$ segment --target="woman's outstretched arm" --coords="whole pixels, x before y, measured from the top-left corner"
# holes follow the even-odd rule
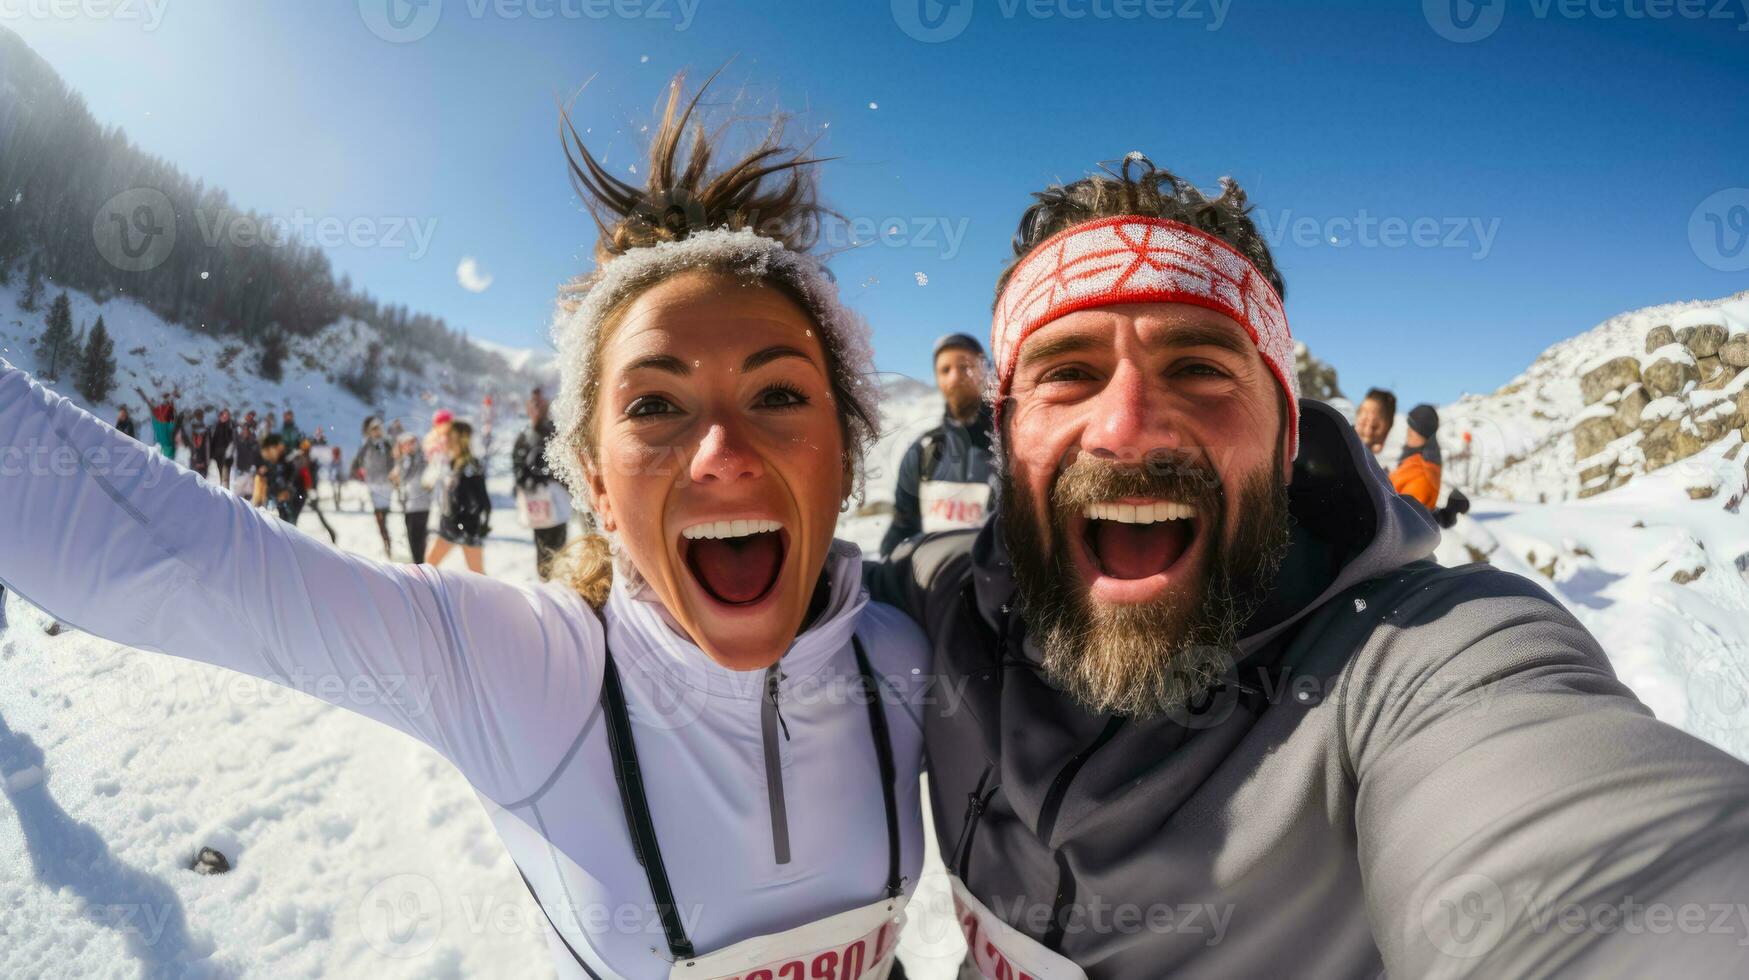
[[[600,687],[602,637],[600,623],[580,598],[557,589],[525,590],[478,576],[369,561],[320,543],[120,434],[0,359],[0,582],[76,628],[121,643],[237,670],[300,690],[409,732],[445,754],[487,795],[516,794],[548,777],[575,737]]]

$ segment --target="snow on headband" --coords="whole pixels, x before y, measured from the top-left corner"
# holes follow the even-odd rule
[[[556,433],[547,451],[548,464],[573,493],[587,500],[587,480],[582,463],[589,446],[586,425],[600,388],[599,366],[595,361],[599,335],[606,313],[635,292],[686,270],[706,269],[754,279],[781,282],[799,294],[809,315],[820,326],[822,347],[843,366],[852,386],[849,395],[862,411],[840,410],[851,426],[845,450],[859,474],[861,458],[875,436],[860,419],[879,419],[868,326],[861,317],[841,304],[836,286],[815,258],[748,229],[695,231],[683,239],[632,249],[603,263],[588,282],[588,291],[573,311],[559,310],[553,323],[553,339],[560,355],[561,377],[559,393],[551,408]]]
[[[1038,328],[1073,311],[1125,303],[1187,303],[1218,311],[1244,326],[1258,351],[1287,396],[1289,459],[1298,455],[1298,387],[1292,339],[1282,302],[1267,280],[1244,255],[1225,241],[1183,223],[1152,217],[1120,216],[1079,224],[1052,236],[1033,250],[1016,267],[997,302],[992,325],[992,349],[998,384],[997,412],[1009,394],[1021,344]]]

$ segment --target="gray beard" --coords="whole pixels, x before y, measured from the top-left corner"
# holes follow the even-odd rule
[[[1199,534],[1221,534],[1227,505],[1212,475],[1198,479],[1172,472],[1158,473],[1096,461],[1082,468],[1107,471],[1077,480],[1072,465],[1053,487],[1050,528],[1037,528],[1030,496],[1010,480],[1006,480],[1004,529],[1028,632],[1041,654],[1041,667],[1050,682],[1091,712],[1147,719],[1177,713],[1210,693],[1237,664],[1237,641],[1259,601],[1274,581],[1290,540],[1286,488],[1269,473],[1254,474],[1243,484],[1239,506],[1246,519],[1229,541],[1213,539],[1199,590],[1172,589],[1150,604],[1095,605],[1070,560],[1066,514],[1079,513],[1083,503],[1121,496],[1153,496],[1198,503]]]

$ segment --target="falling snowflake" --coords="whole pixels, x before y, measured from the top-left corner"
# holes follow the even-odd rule
[[[1367,606],[1366,601],[1362,598],[1356,598],[1354,601],[1354,606],[1357,613],[1366,611]]]
[[[634,174],[638,172],[635,163],[627,166],[629,171]]]
[[[862,288],[866,288],[879,283],[879,277],[871,275],[861,283]]]
[[[1125,160],[1138,161],[1145,159],[1144,154],[1139,150],[1131,150],[1126,155]]]
[[[640,64],[648,63],[650,59],[649,55],[645,54],[640,57]]]
[[[928,276],[923,272],[919,271],[914,273],[914,277],[917,285],[921,287],[923,286],[927,286],[929,281]]]
[[[204,281],[209,279],[210,275],[209,271],[202,271],[200,274],[200,279]]]
[[[878,103],[871,101],[868,105],[869,110],[876,110],[879,108]]]

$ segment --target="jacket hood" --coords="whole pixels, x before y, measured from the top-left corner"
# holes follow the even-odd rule
[[[1285,609],[1265,607],[1269,614],[1255,618],[1250,631],[1239,642],[1239,653],[1245,656],[1261,648],[1331,598],[1358,583],[1383,575],[1404,565],[1431,556],[1440,539],[1439,529],[1424,507],[1395,493],[1388,477],[1342,415],[1323,401],[1300,399],[1300,450],[1289,489],[1290,511],[1295,522],[1294,547],[1301,548],[1313,537],[1334,551],[1338,568],[1325,584],[1300,593],[1309,597]],[[993,517],[979,533],[972,549],[972,574],[979,611],[992,630],[1000,631],[1004,618],[1018,614],[1014,600],[1015,584],[999,522],[1003,519],[1000,502]]]

